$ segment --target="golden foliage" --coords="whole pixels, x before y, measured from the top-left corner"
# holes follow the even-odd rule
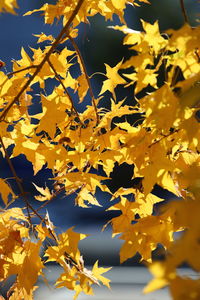
[[[154,278],[147,286],[143,292],[150,292],[168,285],[173,299],[200,299],[200,278],[194,279],[179,276],[176,268],[186,261],[196,271],[200,271],[200,260],[197,254],[200,250],[200,206],[199,202],[200,190],[200,130],[198,117],[200,102],[199,96],[200,86],[200,28],[190,26],[187,22],[182,28],[161,33],[157,21],[151,24],[142,20],[143,31],[139,32],[128,28],[124,19],[124,10],[127,4],[140,5],[148,0],[133,1],[123,0],[59,0],[54,4],[44,4],[41,8],[26,12],[26,16],[39,11],[44,15],[45,23],[53,24],[55,20],[63,19],[63,28],[57,38],[43,33],[36,35],[39,44],[45,41],[49,44],[42,48],[32,49],[32,55],[28,56],[25,49],[21,48],[21,59],[13,62],[13,69],[12,73],[0,72],[0,149],[12,172],[13,178],[0,178],[0,193],[5,206],[0,213],[0,280],[3,281],[16,274],[16,280],[8,293],[10,299],[33,299],[38,276],[43,276],[43,270],[47,262],[52,261],[57,262],[63,270],[56,282],[56,288],[65,287],[75,292],[75,300],[81,291],[89,295],[93,294],[92,285],[101,283],[109,288],[109,280],[100,274],[110,270],[99,267],[96,261],[91,271],[85,268],[83,258],[78,248],[78,243],[87,236],[76,232],[71,228],[58,235],[47,213],[44,218],[39,211],[63,191],[68,195],[76,192],[75,204],[81,207],[100,205],[95,195],[97,187],[111,195],[111,200],[118,199],[115,205],[111,202],[109,210],[117,210],[122,214],[110,220],[114,235],[118,235],[124,242],[120,251],[120,261],[123,262],[139,252],[142,260],[147,262]],[[107,20],[112,20],[114,14],[118,15],[122,25],[112,27],[124,33],[124,44],[136,53],[112,66],[106,64],[105,79],[97,96],[94,97],[92,86],[79,50],[74,40],[79,34],[78,25],[99,13]],[[23,153],[33,167],[34,175],[44,167],[50,168],[53,173],[53,188],[34,186],[40,194],[33,198],[43,203],[37,211],[28,201],[22,182],[13,166],[12,159]],[[134,179],[140,178],[140,184],[126,189],[121,187],[113,194],[107,184],[116,163],[134,166]],[[155,195],[153,190],[156,184],[180,199],[166,204],[163,199]],[[36,113],[30,113],[30,108],[34,103],[34,96],[30,95],[35,83],[39,83],[41,111]],[[166,258],[164,262],[152,262],[152,251],[161,243],[166,251]],[[122,100],[118,99],[117,88],[120,84],[125,96],[129,86],[133,86],[132,104],[126,102],[126,97]],[[5,0],[0,2],[0,10],[13,13],[17,5],[15,1]],[[91,102],[81,114],[73,102],[74,93],[81,104],[89,94]],[[23,197],[25,209],[8,207],[17,197]],[[110,91],[110,109],[101,108],[101,100]],[[55,244],[46,249],[44,256],[40,258],[40,251],[46,238]],[[52,91],[46,94],[45,89],[52,78],[57,82]],[[10,185],[15,178],[19,191],[15,194]],[[71,75],[74,65],[78,65],[80,71],[78,76]],[[162,85],[157,79],[164,67],[164,72]],[[128,115],[138,120],[133,124],[125,119]],[[162,201],[162,209],[155,211],[155,204]],[[174,232],[183,231],[178,239],[174,241]],[[59,52],[56,47],[60,44],[65,44],[64,50]],[[104,176],[97,175],[100,165],[104,173]],[[39,218],[39,224],[33,224],[33,217]],[[140,99],[136,99],[142,90],[145,96]],[[8,147],[12,145],[13,151],[9,157]],[[152,93],[145,93],[147,87],[151,87]],[[33,232],[35,237],[35,242],[30,238]],[[70,50],[69,43],[73,46],[74,50]]]

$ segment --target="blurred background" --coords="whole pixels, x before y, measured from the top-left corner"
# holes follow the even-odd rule
[[[51,220],[57,227],[58,232],[64,231],[71,226],[75,226],[75,231],[90,234],[88,238],[81,242],[81,249],[87,265],[91,265],[98,259],[100,265],[115,266],[119,266],[119,258],[120,240],[116,238],[111,239],[111,228],[108,226],[104,232],[101,232],[103,225],[113,217],[120,214],[117,212],[104,211],[110,206],[108,194],[97,191],[97,199],[103,207],[94,207],[86,209],[82,209],[74,206],[74,195],[68,196],[62,195],[53,200],[47,207],[48,212]],[[11,61],[20,59],[21,47],[24,47],[26,52],[30,53],[29,47],[37,48],[37,38],[32,35],[42,33],[51,34],[56,37],[60,30],[62,25],[59,23],[54,26],[45,25],[42,18],[39,13],[34,14],[30,16],[22,16],[26,11],[41,7],[42,4],[46,2],[51,3],[51,1],[18,1],[20,9],[17,10],[17,15],[12,15],[4,13],[0,15],[0,59],[6,63],[4,71],[11,72]],[[122,45],[124,34],[113,30],[107,26],[119,24],[118,18],[116,16],[113,21],[106,22],[101,16],[97,15],[89,20],[91,24],[82,24],[80,27],[81,33],[77,41],[85,62],[89,76],[95,72],[105,72],[104,62],[114,67],[121,59],[129,56],[128,47]],[[161,31],[171,28],[177,29],[181,27],[184,22],[180,7],[180,1],[168,0],[152,0],[150,5],[142,4],[140,8],[131,6],[127,7],[125,14],[125,18],[129,27],[135,30],[142,30],[140,19],[153,23],[158,20]],[[17,171],[18,177],[23,179],[23,184],[26,191],[30,193],[30,202],[31,200],[31,195],[38,193],[31,182],[44,187],[44,179],[49,186],[51,184],[49,179],[52,175],[50,169],[43,169],[34,177],[32,167],[22,154],[18,157],[13,159],[14,166]],[[121,186],[128,187],[132,184],[133,167],[126,164],[118,166],[117,163],[111,176],[110,188],[114,191]],[[198,14],[200,10],[199,0],[185,0],[185,5],[191,26],[196,26]],[[0,175],[3,179],[12,176],[7,163],[0,154]],[[101,87],[103,76],[99,75],[92,78],[92,85],[96,96]],[[157,186],[153,189],[155,194],[162,195],[166,200],[172,197],[173,195]],[[139,255],[138,255],[123,264],[124,267],[138,265]],[[81,112],[90,100],[89,98],[78,108]],[[145,282],[147,277],[144,272],[141,282]],[[160,299],[150,296],[143,299]],[[15,205],[23,206],[23,203],[19,201]],[[95,299],[105,299],[105,297],[101,296]],[[163,299],[169,299],[166,293]],[[40,295],[37,299],[46,299]],[[110,96],[105,95],[105,101]],[[116,291],[115,299],[118,299]],[[119,275],[122,279],[124,275]],[[131,299],[127,296],[126,300]]]

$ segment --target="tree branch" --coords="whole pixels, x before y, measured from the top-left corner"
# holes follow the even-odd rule
[[[50,59],[48,59],[48,62],[50,66],[55,74],[55,76],[58,80],[62,86],[70,101],[72,106],[72,108],[74,111],[79,120],[82,125],[83,127],[84,125],[80,119],[79,114],[77,110],[74,105],[73,100],[71,96],[66,88],[63,83],[62,80],[56,70],[53,65],[50,61]]]
[[[38,208],[36,210],[37,212],[42,209],[47,205],[50,203],[48,202],[50,202],[56,197],[63,191],[65,190],[65,186],[61,187],[58,191],[55,192],[54,191],[51,198],[45,202]]]
[[[16,71],[11,72],[5,75],[10,76],[11,76],[15,74],[19,73],[23,71],[35,68],[37,68],[37,66],[35,65],[31,65],[33,66],[29,66]]]
[[[0,142],[2,146],[5,156],[6,159],[12,173],[15,179],[21,194],[24,201],[25,202],[28,215],[29,222],[31,225],[31,217],[29,208],[28,201],[26,198],[26,195],[22,185],[21,182],[20,178],[18,177],[13,165],[8,154],[5,146],[1,136],[0,137]]]
[[[77,5],[73,12],[72,12],[71,16],[59,34],[49,50],[43,59],[37,67],[34,73],[33,74],[27,81],[16,96],[14,98],[8,105],[2,113],[0,117],[0,121],[2,121],[6,116],[8,112],[15,102],[17,102],[24,91],[28,88],[30,84],[36,76],[41,70],[43,66],[48,60],[50,56],[53,52],[60,42],[64,34],[68,34],[67,33],[71,24],[78,12],[82,5],[84,1],[85,0],[79,0]]]
[[[186,11],[184,4],[184,0],[180,0],[180,4],[181,8],[185,23],[188,23],[189,25],[189,21]]]
[[[97,120],[97,124],[99,124],[99,116],[97,110],[97,106],[96,106],[94,94],[92,88],[89,77],[87,73],[86,67],[82,56],[80,51],[76,43],[73,38],[69,35],[68,36],[68,37],[70,40],[80,60],[82,68],[88,84],[89,91],[92,101],[93,106],[95,110]]]
[[[162,140],[180,131],[180,129],[175,129],[174,131],[170,132],[166,135],[163,135],[160,139],[155,141],[147,147],[150,148],[161,141]]]

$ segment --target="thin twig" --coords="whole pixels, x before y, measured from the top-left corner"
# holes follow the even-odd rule
[[[21,182],[20,178],[17,175],[14,167],[7,152],[7,151],[1,136],[0,137],[0,142],[2,146],[5,156],[6,159],[12,173],[15,179],[21,194],[23,199],[24,199],[25,205],[26,203],[26,208],[27,210],[29,223],[31,224],[31,219],[29,207],[27,203],[26,195],[22,185]]]
[[[68,37],[70,40],[80,60],[83,72],[84,72],[85,77],[88,84],[89,91],[92,101],[93,106],[96,114],[97,121],[97,125],[98,125],[100,120],[99,121],[99,116],[97,110],[97,106],[96,106],[94,94],[92,88],[89,77],[87,73],[86,67],[82,56],[80,51],[76,43],[73,38],[69,35],[68,36]]]
[[[23,72],[23,71],[35,68],[37,68],[37,65],[31,65],[33,66],[29,66],[16,71],[11,72],[5,75],[10,76],[11,76],[18,73]]]
[[[11,170],[19,188],[20,192],[23,197],[21,198],[24,200],[28,214],[28,216],[29,224],[32,225],[31,227],[34,228],[33,226],[31,221],[31,217],[30,210],[31,209],[35,215],[36,216],[44,223],[49,232],[51,236],[55,241],[57,243],[58,243],[58,239],[48,224],[48,220],[46,218],[42,218],[38,213],[29,203],[26,197],[26,194],[21,183],[21,181],[19,177],[18,177],[11,161],[8,154],[4,144],[1,135],[0,138],[0,142],[3,148],[5,155],[6,159]],[[64,254],[66,261],[70,262],[77,270],[78,272],[83,273],[84,273],[82,269],[83,268],[80,268],[78,263],[71,257],[71,255],[66,252]],[[95,282],[93,283],[98,283],[94,281],[96,280],[92,280]],[[61,190],[58,192],[61,192],[62,188]],[[56,195],[59,193],[55,194]]]
[[[35,215],[36,216],[42,221],[44,222],[43,218],[41,217],[28,201],[27,197],[21,182],[21,179],[18,177],[14,167],[10,159],[4,144],[1,135],[0,138],[0,142],[4,151],[5,156],[12,173],[17,183],[19,189],[22,196],[22,198],[25,203],[27,210],[28,214],[28,218],[31,225],[31,218],[30,209],[32,210]]]
[[[62,86],[70,101],[73,109],[80,122],[83,127],[84,125],[81,120],[79,116],[79,114],[77,110],[74,105],[73,100],[71,96],[63,83],[62,79],[60,77],[55,68],[51,62],[49,58],[48,61],[48,62],[50,66],[55,74],[55,76],[58,80]]]
[[[151,144],[147,147],[150,148],[161,141],[162,140],[169,137],[170,136],[178,132],[179,132],[180,129],[177,129],[173,131],[166,135],[163,135],[160,139],[155,141]]]
[[[178,77],[180,74],[180,69],[177,65],[176,68],[174,65],[173,67],[174,73],[172,77],[171,83],[171,87],[174,87],[176,85]]]
[[[195,54],[197,58],[197,62],[200,63],[200,56],[197,50],[195,50]]]
[[[65,186],[62,187],[57,191],[53,193],[51,198],[45,202],[38,208],[36,210],[37,212],[42,209],[47,205],[50,203],[48,202],[50,202],[63,191],[65,190]]]
[[[46,54],[43,59],[37,67],[34,73],[26,82],[19,92],[14,98],[8,105],[2,113],[0,117],[0,121],[2,121],[6,116],[8,112],[13,105],[14,103],[18,101],[20,97],[23,93],[29,86],[33,80],[41,70],[43,66],[60,42],[60,41],[65,33],[66,35],[68,31],[70,26],[78,12],[82,5],[84,1],[85,0],[79,0],[77,5],[75,8],[66,24],[61,31],[54,42],[49,50]]]
[[[189,25],[189,21],[186,11],[184,4],[184,0],[180,0],[180,4],[181,8],[185,23],[188,23]]]
[[[105,74],[101,72],[96,72],[92,74],[89,76],[89,80],[90,79],[95,75],[102,75],[107,78],[106,74]]]

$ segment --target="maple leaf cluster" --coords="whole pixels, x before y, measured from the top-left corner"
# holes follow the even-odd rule
[[[151,24],[141,20],[143,29],[140,33],[127,27],[124,17],[124,11],[127,4],[138,5],[149,1],[107,0],[94,1],[90,0],[59,0],[54,4],[44,4],[41,8],[25,13],[26,16],[36,12],[43,12],[45,23],[53,24],[55,20],[63,20],[63,28],[57,37],[43,33],[36,35],[38,39],[38,47],[32,49],[32,55],[28,55],[25,49],[21,48],[21,59],[13,61],[13,70],[9,73],[0,70],[0,149],[11,170],[19,190],[18,195],[14,192],[8,178],[0,178],[0,193],[5,206],[0,212],[0,280],[4,281],[12,275],[16,275],[16,281],[8,292],[8,299],[33,299],[38,276],[44,276],[43,270],[48,262],[52,261],[58,263],[63,271],[56,282],[56,288],[64,287],[75,291],[74,300],[82,292],[93,295],[92,285],[101,283],[109,287],[109,280],[100,274],[110,270],[99,267],[97,261],[91,271],[85,268],[83,258],[78,248],[78,243],[87,236],[76,232],[71,228],[58,235],[48,215],[44,216],[39,212],[62,192],[68,195],[76,192],[75,204],[84,208],[93,205],[100,205],[95,195],[97,188],[111,195],[109,210],[119,210],[120,216],[111,219],[113,235],[124,241],[120,251],[120,261],[123,262],[140,252],[142,262],[147,262],[150,270],[155,277],[147,286],[143,292],[149,292],[168,285],[173,299],[200,299],[200,280],[180,276],[177,271],[178,266],[186,262],[196,271],[200,272],[200,260],[197,253],[200,249],[199,197],[200,193],[200,130],[198,117],[200,101],[199,97],[200,87],[200,27],[190,27],[184,11],[185,23],[183,27],[177,30],[168,30],[164,33],[160,33],[158,22]],[[76,37],[80,35],[78,25],[99,13],[107,20],[111,20],[114,14],[118,15],[122,26],[113,26],[113,30],[118,30],[124,33],[124,44],[135,53],[129,59],[121,61],[114,66],[105,64],[105,79],[97,96],[93,92],[93,88],[80,51],[76,43]],[[23,153],[32,165],[35,176],[44,167],[52,169],[54,188],[34,186],[41,195],[33,197],[42,204],[36,209],[29,203],[22,179],[18,178],[12,160]],[[113,194],[106,183],[110,178],[116,162],[120,165],[124,163],[134,167],[133,179],[141,178],[140,184],[127,188],[120,187]],[[171,192],[177,200],[164,203],[161,209],[155,212],[155,204],[165,200],[152,192],[156,184]],[[152,251],[156,249],[161,243],[166,252],[166,259],[162,262],[152,262]],[[14,12],[17,5],[15,1],[4,0],[0,5],[0,11]],[[40,88],[40,112],[31,109],[36,101],[33,89],[36,82]],[[19,196],[23,199],[26,208],[9,207]],[[91,98],[91,104],[86,106],[83,112],[79,112],[79,104],[85,101],[87,95]],[[41,249],[47,239],[52,241],[53,246],[49,246],[41,257]],[[54,79],[56,83],[50,93],[46,92],[49,79]],[[110,109],[103,108],[102,101],[109,93]],[[126,101],[127,88],[132,87],[132,103]],[[118,96],[117,86],[123,87],[125,97],[122,101]],[[76,77],[72,71],[74,66],[78,66],[79,73]],[[183,232],[178,239],[174,241],[174,232]],[[159,76],[164,68],[164,79],[160,83]],[[129,117],[138,120],[134,123],[128,122]],[[74,96],[79,98],[79,103],[75,106]],[[58,52],[59,44],[66,46]],[[36,216],[39,220],[39,224],[33,223]],[[32,241],[31,235],[34,234],[36,241]],[[12,145],[12,154],[7,149]],[[150,87],[152,92],[144,93]],[[103,175],[99,173],[99,169],[103,170]],[[40,46],[44,41],[46,46]]]

